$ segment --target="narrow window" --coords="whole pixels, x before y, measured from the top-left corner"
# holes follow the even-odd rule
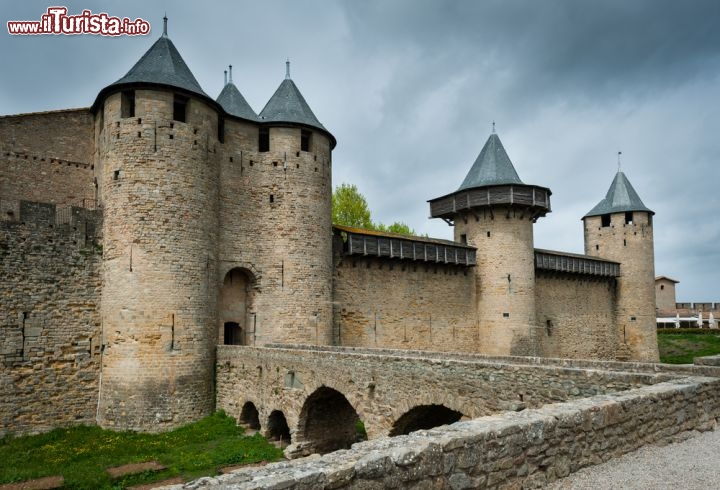
[[[262,128],[259,130],[258,151],[261,152],[268,152],[270,148],[269,130],[266,128]]]
[[[625,238],[623,241],[624,246],[627,246],[627,243]]]
[[[509,318],[510,316],[510,314],[506,312],[503,313],[503,318]]]
[[[274,196],[272,193],[269,197],[269,201],[270,203],[274,203]]]
[[[662,290],[664,290],[664,285],[661,285],[660,288]]]
[[[220,143],[224,143],[224,136],[225,132],[224,119],[222,116],[218,116],[218,140]]]
[[[121,117],[126,118],[135,117],[135,94],[134,90],[129,90],[121,92]]]
[[[633,224],[633,212],[631,211],[629,212],[625,212],[625,224]]]
[[[490,231],[487,231],[487,237],[489,238],[491,235]]]
[[[304,130],[301,130],[301,151],[305,151],[306,152],[310,151],[311,135],[312,135],[311,131],[302,129]]]
[[[186,114],[188,102],[188,98],[175,93],[173,103],[173,120],[181,122],[186,122]]]
[[[608,214],[606,214],[601,216],[601,226],[604,227],[609,227],[611,223],[611,216]]]
[[[467,244],[467,235],[465,234],[461,234],[460,238],[460,242],[464,244]]]
[[[113,173],[113,180],[118,180],[120,175],[120,170],[115,170]]]

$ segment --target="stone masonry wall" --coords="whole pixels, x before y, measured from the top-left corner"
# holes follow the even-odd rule
[[[543,356],[582,359],[616,359],[619,340],[615,326],[616,287],[614,278],[596,277],[586,275],[553,273],[539,270],[536,275],[536,284],[535,288],[538,324],[541,326],[539,336]]]
[[[58,111],[0,117],[0,202],[7,200],[22,200],[81,206],[84,200],[92,200],[96,196],[93,180],[93,116],[88,109]],[[4,215],[8,209],[0,209]]]
[[[504,413],[397,437],[359,443],[347,450],[254,468],[169,488],[177,489],[216,486],[239,489],[281,488],[288,489],[344,488],[351,489],[382,488],[451,488],[455,490],[477,488],[537,488],[585,467],[601,463],[647,444],[662,444],[683,439],[689,431],[713,430],[720,416],[720,380],[716,378],[688,377],[622,392],[549,405],[517,413]]]
[[[43,432],[59,426],[94,423],[100,370],[101,334],[99,310],[101,251],[94,235],[101,230],[97,212],[74,208],[66,221],[57,222],[55,205],[21,202],[16,221],[0,220],[0,394],[0,438],[9,433],[21,434]]]
[[[336,344],[346,346],[477,352],[481,341],[475,313],[475,281],[473,268],[446,265],[368,257],[343,257],[337,254],[333,278],[334,324]]]

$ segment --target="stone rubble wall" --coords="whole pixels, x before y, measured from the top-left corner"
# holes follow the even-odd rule
[[[44,432],[56,427],[82,423],[94,424],[100,373],[101,325],[99,310],[101,253],[96,236],[101,227],[99,212],[70,207],[67,221],[58,222],[55,205],[22,201],[18,205],[17,221],[0,220],[0,438],[9,433],[20,434]]]
[[[508,412],[392,438],[386,438],[354,444],[352,449],[244,470],[212,478],[205,478],[185,484],[164,487],[168,489],[191,489],[217,487],[248,490],[266,488],[303,489],[436,488],[458,490],[476,488],[537,488],[586,467],[604,462],[648,444],[663,444],[688,438],[692,431],[705,431],[714,429],[720,416],[720,378],[687,377],[627,391],[549,405],[519,413]]]

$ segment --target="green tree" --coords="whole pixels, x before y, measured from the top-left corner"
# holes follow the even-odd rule
[[[370,212],[366,199],[359,192],[356,186],[343,183],[335,189],[332,195],[332,217],[333,223],[340,225],[368,229],[373,229]]]
[[[334,189],[332,197],[332,219],[334,224],[384,232],[396,233],[406,235],[415,235],[415,231],[406,224],[397,221],[388,226],[382,223],[373,223],[370,210],[364,196],[360,193],[355,185],[344,183]]]

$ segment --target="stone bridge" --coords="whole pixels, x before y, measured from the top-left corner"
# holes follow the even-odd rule
[[[595,361],[581,361],[510,357],[496,358],[477,355],[391,350],[330,347],[275,345],[259,347],[221,345],[217,351],[217,407],[270,438],[290,443],[285,454],[294,457],[348,448],[363,437],[361,420],[369,439],[407,434],[413,431],[512,410],[521,410],[595,395],[619,392],[666,381],[676,376],[657,365]]]

